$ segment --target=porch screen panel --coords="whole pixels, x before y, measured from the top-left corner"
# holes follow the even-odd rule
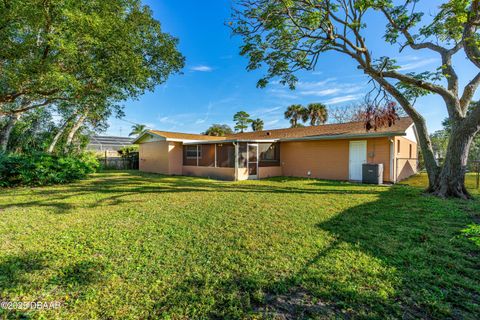
[[[220,167],[228,167],[232,168],[235,167],[235,148],[233,144],[231,143],[220,143],[222,144],[217,144],[217,166]]]
[[[259,148],[259,166],[261,167],[276,166],[280,166],[280,144],[278,143],[260,143],[258,144]]]
[[[215,165],[215,145],[213,144],[207,144],[198,146],[201,148],[201,154],[200,152],[201,157],[199,159],[199,166],[214,167]]]
[[[239,148],[238,163],[238,167],[241,168],[246,168],[247,166],[247,143],[239,143]]]

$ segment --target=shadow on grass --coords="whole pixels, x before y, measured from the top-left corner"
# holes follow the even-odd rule
[[[0,260],[0,302],[30,302],[34,301],[41,302],[53,302],[43,299],[43,294],[40,290],[37,297],[26,301],[18,298],[18,292],[29,292],[34,288],[39,286],[38,281],[38,274],[36,279],[32,278],[33,274],[49,268],[48,264],[49,260],[48,254],[37,252],[29,252],[19,256],[7,256]],[[80,289],[90,284],[100,281],[103,265],[97,262],[87,261],[80,261],[71,264],[59,270],[56,276],[52,277],[49,281],[49,287],[60,287],[68,291],[73,291],[77,297],[86,293]],[[2,309],[0,306],[0,318],[11,319],[29,319],[32,315],[33,309],[17,308],[8,308]],[[13,294],[16,298],[9,298],[9,294]]]
[[[27,252],[21,255],[12,255],[3,257],[0,261],[0,292],[7,289],[13,289],[20,285],[24,285],[28,283],[27,278],[28,275],[34,272],[46,268],[46,259],[42,257],[42,254],[37,252]]]
[[[321,195],[326,194],[355,194],[362,195],[379,193],[378,189],[363,185],[357,185],[346,182],[317,180],[312,178],[306,189],[304,184],[300,187],[290,186],[292,181],[306,181],[302,178],[278,177],[265,180],[276,184],[268,185],[256,182],[252,183],[226,182],[195,177],[176,177],[130,171],[119,174],[110,172],[98,174],[92,179],[69,185],[44,188],[20,189],[20,196],[22,190],[27,190],[29,196],[42,197],[42,200],[30,200],[32,197],[25,197],[21,200],[0,205],[0,210],[16,207],[26,208],[39,207],[50,209],[56,214],[70,213],[77,207],[69,202],[71,198],[86,196],[93,194],[99,195],[95,201],[89,199],[79,205],[91,208],[108,205],[120,205],[137,201],[124,199],[140,194],[155,194],[160,196],[167,193],[211,192],[218,193],[227,193],[238,192],[242,193],[303,194]],[[11,197],[11,195],[0,195],[0,199],[4,197]]]
[[[480,248],[461,234],[460,230],[472,221],[471,214],[463,210],[464,202],[452,200],[447,201],[421,195],[421,191],[410,187],[396,186],[381,194],[378,200],[347,209],[331,219],[316,225],[318,229],[334,235],[336,240],[306,261],[296,272],[280,277],[270,274],[239,274],[233,278],[206,279],[201,276],[187,278],[171,291],[171,295],[159,298],[156,308],[159,316],[180,313],[190,304],[202,305],[197,314],[185,315],[202,318],[241,318],[246,315],[268,318],[291,319],[324,318],[412,318],[434,319],[438,318],[475,319],[480,312]]]
[[[282,179],[275,179],[276,185],[229,183],[193,178],[179,178],[131,174],[136,181],[132,186],[130,176],[115,178],[107,174],[97,176],[102,181],[84,182],[59,191],[67,198],[95,191],[105,197],[90,205],[99,206],[113,202],[119,204],[129,201],[126,197],[140,193],[185,192],[247,192],[321,194],[362,194],[371,193],[377,195],[376,200],[347,209],[327,221],[319,222],[314,226],[317,230],[331,235],[336,239],[329,245],[320,249],[293,272],[286,273],[281,268],[252,274],[240,271],[232,277],[219,276],[213,279],[200,274],[187,276],[162,296],[156,297],[155,314],[159,317],[176,315],[180,318],[242,318],[247,315],[288,319],[311,318],[438,318],[475,319],[480,312],[480,252],[473,242],[463,236],[460,231],[472,222],[472,215],[479,213],[479,201],[469,203],[453,200],[443,200],[421,195],[421,189],[404,186],[396,186],[379,192],[370,187],[328,182],[312,180],[313,188],[282,185]],[[1,285],[5,285],[5,279],[12,278],[12,287],[24,280],[24,274],[42,267],[41,260],[34,264],[34,256],[7,258],[0,266]],[[71,265],[52,282],[60,284],[72,284],[81,286],[98,280],[95,275],[101,266],[88,264]],[[34,201],[15,205],[34,206]],[[46,200],[45,205],[57,205]],[[40,193],[48,190],[35,190]]]

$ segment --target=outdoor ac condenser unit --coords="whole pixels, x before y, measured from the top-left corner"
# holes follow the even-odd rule
[[[363,164],[362,169],[362,181],[363,183],[372,184],[383,184],[383,164]]]

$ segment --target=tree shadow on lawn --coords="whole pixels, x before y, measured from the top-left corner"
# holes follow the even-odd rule
[[[286,319],[315,318],[438,318],[475,319],[480,312],[480,248],[459,232],[473,220],[471,214],[464,211],[465,202],[454,200],[444,200],[422,195],[421,190],[409,187],[396,186],[381,194],[378,200],[348,209],[329,220],[315,225],[318,229],[334,235],[336,240],[308,260],[295,272],[283,277],[274,276],[285,273],[280,269],[262,274],[240,274],[233,279],[220,277],[215,281],[198,276],[187,278],[172,290],[170,295],[159,298],[156,308],[159,317],[178,313],[188,317],[211,318],[241,318],[245,316]],[[467,205],[478,209],[480,205],[478,201]]]
[[[80,197],[85,197],[85,201],[77,205],[91,208],[140,202],[137,198],[128,200],[124,198],[148,194],[160,195],[167,193],[188,193],[193,192],[236,193],[307,194],[317,195],[328,194],[352,194],[365,195],[370,194],[375,195],[381,192],[378,188],[364,185],[357,185],[346,182],[325,181],[313,179],[309,180],[307,185],[293,186],[288,182],[297,181],[305,182],[307,179],[283,177],[264,180],[267,184],[260,182],[245,183],[233,182],[226,182],[195,177],[176,177],[151,174],[127,172],[120,175],[106,174],[99,174],[90,180],[66,186],[50,188],[40,188],[28,189],[28,194],[18,201],[0,205],[0,210],[15,207],[27,208],[44,207],[52,209],[52,213],[59,214],[69,213],[75,210],[77,206],[69,202],[71,198]],[[100,196],[92,200],[87,197],[95,193]],[[45,198],[37,200],[31,200],[32,196]]]
[[[64,291],[69,293],[73,299],[81,298],[85,293],[85,287],[91,284],[101,281],[101,273],[105,266],[97,261],[84,260],[68,263],[64,266],[56,271],[54,276],[49,275],[41,276],[44,269],[49,274],[53,257],[51,254],[44,252],[35,252],[31,251],[18,255],[11,255],[0,258],[0,301],[25,302],[55,302],[50,299],[45,300],[45,293],[38,288],[48,288],[52,292],[56,291],[60,288]],[[30,318],[36,310],[30,309],[4,309],[0,308],[0,317],[24,319]],[[25,296],[30,297],[26,301],[22,300]],[[36,277],[32,277],[34,273],[39,273]],[[59,298],[54,300],[63,303]],[[63,298],[65,294],[60,295]]]
[[[0,292],[15,290],[19,285],[28,289],[30,286],[29,275],[42,270],[51,268],[51,264],[53,257],[52,255],[44,252],[35,252],[31,251],[17,255],[9,255],[0,258]],[[95,261],[85,260],[68,263],[59,270],[54,277],[50,278],[49,283],[66,287],[77,286],[83,286],[99,280],[99,275],[103,269],[103,264]]]

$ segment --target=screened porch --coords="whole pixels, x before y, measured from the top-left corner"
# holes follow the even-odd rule
[[[184,143],[183,148],[183,160],[184,172],[191,175],[212,177],[227,180],[236,180],[255,179],[262,178],[262,168],[271,167],[276,167],[280,168],[280,144],[275,142],[233,141],[218,143],[219,142]]]

